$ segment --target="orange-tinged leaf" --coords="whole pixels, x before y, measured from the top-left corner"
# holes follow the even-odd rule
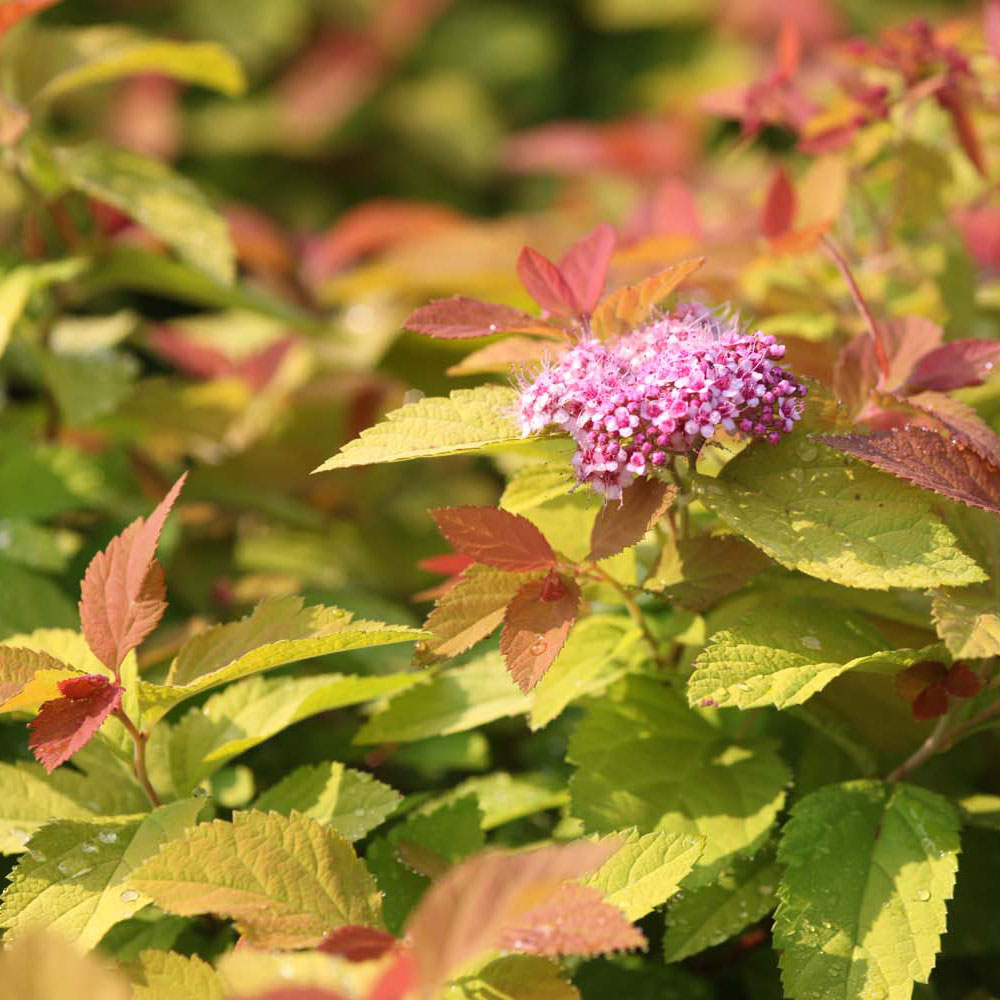
[[[779,167],[775,172],[767,191],[762,209],[760,225],[763,235],[773,240],[790,233],[796,210],[796,197],[794,188],[785,170]]]
[[[815,248],[826,231],[830,228],[831,220],[822,220],[799,229],[787,232],[770,240],[770,249],[775,253],[789,253],[798,254],[807,252]]]
[[[485,346],[469,354],[459,362],[447,369],[447,374],[454,376],[490,373],[508,373],[512,367],[517,369],[536,368],[545,361],[556,360],[569,346],[568,342],[561,344],[550,341],[515,335]]]
[[[507,572],[483,565],[473,565],[461,573],[456,583],[440,597],[424,626],[433,635],[426,643],[427,652],[438,656],[455,657],[489,635],[502,623],[507,604],[530,578],[528,574]]]
[[[673,292],[688,277],[703,265],[705,258],[693,258],[678,262],[640,282],[617,290],[603,300],[591,316],[591,328],[599,337],[608,338],[624,333],[647,320],[655,306]]]
[[[0,6],[0,38],[4,35],[9,29],[22,20],[45,9],[55,5],[61,0],[8,0]]]
[[[153,559],[164,523],[188,476],[184,472],[148,519],[138,518],[92,559],[86,571],[81,588],[80,613],[83,632],[90,648],[105,665],[116,671],[127,654],[153,631],[166,609],[163,567]]]
[[[552,571],[545,578],[528,582],[520,589],[507,606],[504,616],[504,625],[500,641],[500,647],[508,672],[521,691],[526,693],[534,688],[543,677],[562,648],[577,615],[581,593],[575,582]]]
[[[895,398],[929,417],[946,431],[964,441],[985,459],[1000,467],[1000,438],[973,408],[947,395],[936,392],[924,392],[912,396]]]
[[[326,935],[318,946],[318,950],[325,953],[340,956],[352,962],[360,962],[378,959],[401,943],[394,935],[380,929],[357,925],[346,925],[332,931]]]
[[[0,646],[0,713],[35,710],[46,701],[59,697],[59,682],[79,675],[78,671],[46,653],[12,646]]]
[[[783,78],[789,79],[796,74],[800,66],[802,50],[802,42],[799,24],[787,15],[782,21],[776,45],[776,68]]]
[[[63,696],[43,703],[37,716],[28,724],[32,734],[28,745],[37,759],[49,773],[66,761],[86,744],[108,717],[121,705],[123,688],[102,675],[89,675],[60,681],[59,686]]]
[[[464,553],[478,562],[509,572],[518,572],[547,569],[555,565],[556,557],[548,542],[535,525],[524,517],[492,507],[462,506],[432,510],[431,513],[439,528],[455,550]]]
[[[545,310],[556,315],[574,315],[582,311],[572,289],[560,270],[553,262],[532,248],[523,247],[517,262],[517,273],[524,287],[538,304]]]
[[[829,435],[818,438],[822,443],[858,458],[880,469],[916,485],[967,505],[1000,514],[1000,466],[990,461],[963,442],[948,440],[935,431],[924,427],[911,427],[866,435]]]
[[[508,928],[503,937],[501,945],[504,950],[553,957],[568,955],[591,956],[646,947],[647,942],[642,932],[631,924],[619,908],[604,901],[600,892],[595,888],[579,885],[565,885],[545,901],[530,910],[515,926]]]
[[[673,502],[678,492],[677,488],[652,478],[640,478],[624,491],[620,502],[607,502],[599,513],[592,529],[589,559],[595,561],[608,558],[638,543],[650,529],[657,523]]]
[[[586,314],[591,313],[603,294],[609,264],[617,242],[617,237],[613,226],[604,222],[571,247],[559,261],[558,268],[571,290],[580,311]]]
[[[849,416],[853,419],[858,416],[869,401],[871,393],[878,384],[880,375],[876,353],[874,338],[870,332],[864,332],[854,338],[841,349],[836,361],[833,378],[833,386],[836,397],[845,405]]]
[[[621,845],[613,837],[597,842],[578,841],[567,845],[551,845],[516,853],[488,849],[459,864],[434,883],[408,921],[407,929],[416,965],[418,992],[422,998],[432,997],[441,986],[475,960],[500,947],[504,934],[534,908],[553,895],[565,882],[582,877],[602,865]]]
[[[534,333],[549,336],[562,336],[561,332],[536,317],[517,309],[504,305],[487,303],[467,296],[458,295],[448,298],[434,300],[415,310],[402,325],[406,329],[440,339],[464,339],[490,336],[505,332]]]

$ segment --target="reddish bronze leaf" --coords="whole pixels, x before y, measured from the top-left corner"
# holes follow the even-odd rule
[[[476,561],[503,570],[514,572],[550,569],[556,562],[555,554],[538,528],[524,517],[497,508],[469,506],[434,509],[430,512],[442,533],[457,551],[464,553]]]
[[[932,418],[934,422],[947,432],[965,441],[984,458],[1000,467],[1000,438],[984,420],[970,407],[949,396],[934,392],[925,392],[901,399],[905,404]]]
[[[489,304],[467,296],[456,295],[449,298],[434,300],[415,310],[403,324],[406,329],[440,339],[462,339],[482,337],[508,332],[552,334],[560,334],[556,329],[546,324],[539,318],[505,305]]]
[[[138,518],[91,560],[82,582],[79,608],[84,636],[93,652],[105,665],[116,671],[129,651],[141,643],[157,625],[166,608],[163,569],[154,557],[164,523],[188,475],[184,472],[148,519]]]
[[[874,338],[870,332],[864,332],[854,338],[842,348],[837,358],[834,370],[833,387],[836,395],[844,404],[851,418],[857,417],[868,402],[871,393],[879,383],[879,371]]]
[[[30,16],[54,5],[61,0],[9,0],[0,6],[0,38],[4,35],[9,29],[22,20]]]
[[[508,672],[523,693],[534,688],[544,675],[562,648],[577,615],[581,593],[575,582],[552,571],[544,579],[530,581],[521,588],[507,606],[500,641],[500,650],[504,658]]]
[[[37,759],[49,773],[63,763],[86,744],[112,712],[120,706],[122,698],[122,687],[100,674],[62,680],[58,686],[64,697],[45,702],[41,707],[37,716],[28,724],[32,734],[29,745]]]
[[[926,721],[944,715],[948,708],[948,693],[942,683],[937,683],[928,686],[916,696],[912,704],[913,717],[919,721]]]
[[[964,504],[1000,514],[1000,466],[991,462],[963,442],[947,440],[935,431],[921,427],[912,426],[903,429],[864,435],[832,435],[820,437],[822,443],[858,458],[895,476]]]
[[[354,925],[345,925],[334,930],[327,934],[319,945],[318,950],[325,953],[340,956],[352,962],[362,962],[380,958],[400,943],[396,937],[388,932],[364,926]]]
[[[949,342],[923,355],[914,366],[906,382],[906,391],[912,393],[928,390],[945,392],[964,387],[983,384],[1000,360],[1000,340],[966,339]]]
[[[646,947],[647,943],[643,933],[631,924],[620,909],[604,901],[600,892],[592,887],[571,884],[563,886],[548,899],[526,913],[516,925],[508,928],[501,940],[503,950],[555,957],[567,955],[591,956]]]
[[[607,502],[600,511],[592,529],[589,559],[595,561],[610,557],[638,543],[659,520],[671,505],[677,494],[677,488],[652,478],[640,478],[624,491],[620,502]]]
[[[944,687],[951,696],[962,698],[972,698],[979,694],[983,686],[980,676],[964,663],[956,662],[948,671],[944,681]]]
[[[907,701],[912,702],[929,686],[943,683],[947,675],[947,669],[942,661],[927,661],[919,662],[897,672],[894,678],[894,684],[896,692]]]
[[[558,268],[571,290],[579,309],[585,314],[592,313],[603,293],[609,264],[617,242],[615,230],[610,224],[604,223],[597,227],[571,247],[559,262]]]
[[[938,348],[943,338],[943,331],[940,325],[925,317],[911,315],[889,319],[879,324],[879,337],[888,361],[888,369],[880,384],[882,388],[892,389],[905,383],[910,376],[915,364],[924,356]]]
[[[517,271],[522,284],[536,302],[545,310],[556,315],[575,315],[582,311],[572,289],[558,267],[546,257],[529,247],[523,247],[517,262]]]
[[[796,197],[794,188],[785,170],[779,167],[776,171],[769,186],[762,209],[760,225],[762,233],[770,239],[776,239],[790,232],[796,211]]]

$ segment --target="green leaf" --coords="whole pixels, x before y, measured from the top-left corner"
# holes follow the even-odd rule
[[[162,162],[96,143],[58,148],[53,152],[69,186],[113,206],[134,219],[176,251],[183,260],[221,282],[231,285],[235,276],[235,257],[227,223],[212,207],[198,188]]]
[[[623,910],[629,921],[634,922],[664,903],[678,891],[681,881],[689,874],[703,852],[705,845],[705,837],[674,833],[663,830],[641,835],[635,829],[625,834],[623,844],[610,859],[595,872],[582,880],[582,884],[596,888],[604,894],[605,900]]]
[[[149,750],[152,779],[157,786],[172,787],[176,794],[185,794],[232,759],[301,720],[323,712],[395,693],[419,682],[420,674],[396,674],[372,676],[333,675],[298,678],[251,678],[232,686],[208,699],[203,706],[190,710],[175,727],[158,726],[154,729]]]
[[[738,859],[732,866],[724,870],[713,883],[678,895],[667,911],[667,923],[663,946],[665,961],[678,962],[689,956],[722,943],[763,917],[774,908],[780,872],[772,850],[763,850],[752,858]]]
[[[529,725],[534,730],[542,728],[558,717],[569,704],[581,698],[601,692],[624,674],[641,643],[641,635],[630,619],[622,616],[594,615],[586,617],[575,626],[552,666],[532,692]]]
[[[41,89],[30,100],[36,104],[49,101],[80,88],[143,73],[154,73],[219,91],[229,96],[238,96],[245,88],[245,79],[240,64],[225,48],[213,42],[185,42],[148,38],[126,28],[115,26],[98,26],[89,28],[40,32],[33,39],[33,44],[52,56],[53,71]]]
[[[794,1000],[819,996],[833,1000],[858,1000],[876,996],[890,1000],[909,1000],[914,981],[926,982],[935,962],[946,921],[946,905],[954,886],[959,846],[959,818],[949,803],[931,791],[906,785],[888,785],[874,781],[859,781],[821,789],[798,801],[784,830],[777,857],[786,870],[779,891],[780,902],[774,921],[775,944],[780,951],[785,995]]]
[[[210,913],[231,919],[252,944],[264,947],[291,948],[315,946],[330,929],[349,924],[382,927],[380,898],[371,877],[346,840],[305,816],[250,811],[234,813],[232,824],[218,820],[189,829],[183,838],[168,843],[131,876],[130,887],[151,897],[162,909],[184,916]]]
[[[140,819],[113,822],[55,821],[32,836],[27,851],[14,870],[0,906],[0,926],[7,928],[7,937],[14,937],[34,927],[47,926],[86,949],[93,947],[114,924],[133,915],[150,901],[128,885],[131,874],[139,865],[194,822],[204,803],[197,800],[185,800],[161,807]]]
[[[544,810],[559,808],[568,803],[569,797],[565,782],[554,777],[542,773],[512,775],[502,770],[487,775],[468,778],[435,802],[450,802],[473,794],[478,801],[482,815],[481,826],[485,832],[504,824]]]
[[[510,512],[523,514],[536,507],[569,494],[579,482],[568,462],[558,464],[542,463],[533,463],[520,470],[510,478],[501,497],[500,506]]]
[[[78,613],[73,603],[59,586],[47,577],[0,559],[0,636],[6,640],[11,635],[30,631],[44,625],[71,626],[79,622]]]
[[[383,421],[362,432],[361,436],[345,445],[339,453],[317,468],[316,472],[348,467],[488,450],[522,441],[522,435],[516,420],[517,392],[509,387],[487,385],[472,389],[455,390],[447,397],[429,397],[390,412]]]
[[[580,1000],[580,994],[574,986],[563,978],[563,971],[557,963],[534,955],[508,955],[490,961],[475,972],[461,977],[443,991],[442,1000],[560,1000]]]
[[[140,955],[137,965],[132,971],[132,1000],[222,1000],[226,995],[220,978],[213,967],[196,955],[188,956],[169,951],[147,950]]]
[[[0,555],[5,559],[36,570],[57,573],[63,572],[79,544],[77,536],[70,532],[51,529],[23,519],[0,519]]]
[[[51,284],[70,280],[80,274],[87,266],[87,261],[81,258],[70,258],[39,265],[21,265],[10,270],[0,278],[0,358],[4,354],[16,324],[24,312],[33,293]]]
[[[132,394],[140,366],[133,356],[117,351],[103,351],[77,355],[59,354],[37,348],[33,353],[46,386],[50,391],[65,422],[72,427],[91,423],[113,412]]]
[[[392,699],[384,710],[373,715],[354,738],[357,744],[368,744],[397,741],[407,742],[474,729],[496,719],[524,714],[529,710],[532,701],[520,692],[507,675],[499,653],[490,652],[462,666],[444,670]]]
[[[156,720],[181,701],[214,687],[289,663],[327,654],[419,639],[425,634],[417,629],[366,621],[353,621],[351,614],[336,608],[317,606],[304,608],[300,597],[285,597],[265,600],[248,616],[235,623],[217,626],[187,641],[172,663],[164,686],[145,683],[140,687],[140,701],[146,723]]]
[[[891,587],[918,588],[975,583],[985,578],[981,568],[959,548],[955,536],[934,514],[934,497],[857,461],[851,460],[799,434],[775,446],[753,445],[731,461],[717,479],[697,475],[693,481],[699,498],[733,528],[781,564],[816,577],[855,588],[884,589]]]
[[[845,610],[831,616],[829,606],[809,600],[767,601],[739,626],[712,634],[710,643],[698,657],[688,683],[688,699],[693,706],[708,700],[719,706],[733,706],[743,709],[772,705],[781,708],[801,704],[842,673],[857,668],[891,673],[927,657],[927,650],[886,650],[887,640],[859,614]]]
[[[572,814],[582,820],[588,831],[608,833],[634,825],[641,833],[663,830],[705,837],[707,844],[699,866],[712,867],[725,858],[754,850],[763,840],[784,803],[790,773],[770,745],[731,742],[719,728],[686,706],[679,695],[651,678],[630,675],[590,705],[571,738],[568,757],[578,768],[571,780]]]
[[[188,919],[165,914],[153,906],[148,906],[132,917],[115,925],[102,939],[98,946],[100,953],[115,961],[123,963],[137,961],[142,951],[151,950],[165,952],[173,947],[182,933],[190,928],[191,923]]]
[[[350,842],[359,840],[385,820],[404,801],[399,793],[366,773],[346,768],[342,763],[332,762],[313,766],[300,767],[263,793],[254,804],[254,808],[261,811],[271,810],[287,815],[294,811],[300,812],[333,829]]]

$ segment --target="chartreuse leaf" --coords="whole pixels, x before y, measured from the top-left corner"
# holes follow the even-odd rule
[[[0,277],[0,357],[4,354],[16,324],[23,314],[33,293],[54,283],[71,280],[85,270],[88,262],[82,258],[70,258],[36,265],[22,265],[13,268]]]
[[[188,830],[183,838],[169,842],[133,874],[129,883],[134,890],[149,895],[160,908],[184,916],[208,913],[230,918],[251,943],[264,947],[290,948],[315,946],[330,929],[349,924],[382,927],[381,904],[374,882],[346,840],[305,816],[250,811],[234,813],[232,823],[217,820]]]
[[[946,922],[946,902],[951,896],[956,876],[960,818],[950,804],[937,794],[921,788],[870,781],[859,781],[823,788],[798,801],[784,830],[777,857],[786,870],[779,889],[780,902],[774,919],[774,941],[780,952],[785,994],[792,1000],[822,996],[831,1000],[858,1000],[876,996],[890,1000],[909,1000],[914,982],[926,982],[935,961]]]
[[[436,801],[454,801],[472,794],[478,801],[482,816],[480,825],[485,832],[512,821],[545,810],[557,808],[569,803],[568,791],[564,781],[544,773],[512,775],[503,771],[497,771],[487,775],[472,777],[462,782],[444,796]]]
[[[959,586],[984,580],[982,569],[959,548],[955,536],[933,511],[934,497],[798,434],[774,446],[751,446],[730,462],[716,479],[696,475],[694,482],[698,497],[730,526],[783,565],[845,586],[873,589]]]
[[[142,952],[136,964],[132,969],[132,1000],[223,1000],[225,993],[221,979],[213,967],[196,955],[188,956],[169,951],[151,949]]]
[[[255,809],[263,811],[271,810],[287,815],[294,811],[300,812],[331,828],[351,842],[359,840],[385,820],[402,803],[402,795],[367,773],[347,768],[339,761],[297,768],[261,795],[254,804]]]
[[[488,997],[506,1000],[581,1000],[577,989],[563,978],[563,970],[554,962],[538,956],[528,955],[508,955],[490,961],[477,970],[456,980],[443,991],[442,1000],[483,1000]]]
[[[509,387],[489,385],[470,389],[455,390],[447,397],[429,397],[390,412],[383,421],[362,432],[361,436],[345,445],[339,453],[320,466],[317,471],[486,450],[520,441],[522,437],[516,418],[517,392]]]
[[[474,729],[500,718],[524,714],[530,709],[531,699],[520,692],[508,677],[498,652],[490,652],[461,666],[444,670],[393,698],[384,710],[372,716],[355,737],[355,743],[366,744],[392,741],[407,742]]]
[[[56,160],[66,182],[70,187],[109,204],[130,216],[176,251],[183,260],[224,284],[232,283],[235,275],[235,256],[227,224],[195,185],[162,162],[127,151],[96,143],[54,149]]]
[[[161,807],[146,816],[132,820],[93,822],[62,820],[50,824],[31,837],[27,851],[14,870],[0,905],[0,925],[7,929],[7,937],[19,936],[29,929],[42,926],[52,928],[84,948],[92,948],[114,924],[133,915],[150,901],[128,884],[133,871],[165,843],[173,839],[194,822],[204,803],[190,798]]]
[[[767,601],[738,626],[712,634],[710,644],[699,654],[688,682],[688,697],[692,706],[708,699],[720,706],[733,706],[743,709],[772,705],[782,708],[803,703],[841,673],[853,669],[893,672],[927,657],[927,650],[886,650],[887,640],[859,614],[844,610],[832,616],[828,605],[810,600]]]
[[[598,701],[593,701],[571,738],[568,757],[578,767],[570,782],[572,814],[582,820],[587,831],[607,833],[634,825],[641,833],[663,830],[704,837],[707,842],[699,866],[709,867],[732,855],[752,851],[766,835],[784,802],[790,773],[770,745],[733,742],[715,725],[686,706],[678,694],[651,678],[633,675],[616,684]]]
[[[420,630],[368,621],[353,621],[350,613],[334,608],[319,606],[304,608],[300,597],[284,597],[264,601],[248,616],[236,622],[215,627],[187,641],[172,663],[164,685],[144,683],[140,688],[140,704],[147,724],[159,719],[173,706],[208,689],[292,662],[342,651],[415,640],[425,635]]]
[[[209,42],[183,42],[145,37],[126,28],[115,26],[98,26],[84,29],[46,31],[32,41],[40,50],[53,55],[54,72],[31,100],[37,103],[51,100],[77,89],[141,73],[154,73],[214,89],[230,96],[240,95],[246,85],[240,63],[220,45]]]
[[[780,872],[772,850],[763,850],[751,858],[741,858],[721,872],[713,883],[678,894],[667,910],[666,929],[663,946],[665,961],[675,962],[721,943],[763,917],[774,908]]]
[[[59,682],[78,675],[78,671],[46,653],[17,646],[0,645],[0,713],[35,711],[46,701],[60,697]]]
[[[307,677],[278,679],[251,677],[209,698],[202,707],[191,709],[175,727],[159,726],[154,729],[149,749],[152,780],[172,787],[176,794],[185,794],[233,758],[298,722],[313,715],[397,692],[419,682],[420,674],[398,674],[362,676],[332,674]]]
[[[596,871],[582,880],[582,884],[601,890],[606,901],[622,909],[629,920],[634,922],[664,903],[678,891],[681,880],[690,873],[705,848],[705,837],[674,833],[663,830],[641,835],[635,829],[624,834],[622,846]]]

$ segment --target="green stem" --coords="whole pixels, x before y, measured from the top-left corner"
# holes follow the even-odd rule
[[[131,737],[134,745],[133,768],[136,777],[154,808],[160,806],[161,802],[149,779],[146,763],[146,745],[150,734],[140,732],[120,707],[114,714],[123,724]]]
[[[666,663],[661,653],[660,646],[650,629],[640,608],[632,595],[625,586],[615,579],[596,563],[592,562],[588,564],[589,572],[609,585],[618,592],[630,616],[637,627],[650,650],[652,659],[661,667],[665,667]]]

